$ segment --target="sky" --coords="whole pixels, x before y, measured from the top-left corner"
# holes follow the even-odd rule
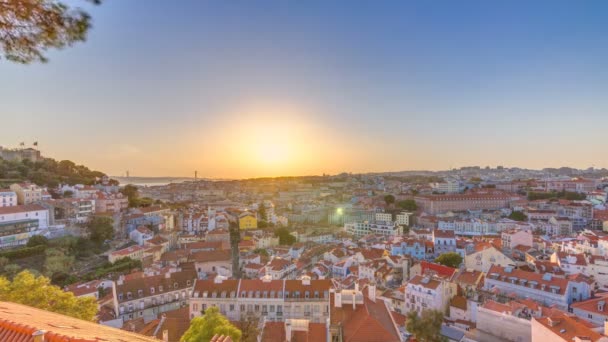
[[[608,123],[608,1],[285,1],[107,0],[100,6],[69,0],[90,12],[94,25],[86,42],[48,53],[49,63],[24,66],[0,60],[0,145],[12,147],[37,140],[43,154],[60,160],[66,158],[118,177],[128,170],[132,176],[192,176],[197,169],[199,177],[229,178],[415,170],[437,170],[474,165],[530,167],[608,167],[608,155],[605,148]]]

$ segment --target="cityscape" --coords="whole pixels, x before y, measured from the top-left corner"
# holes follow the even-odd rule
[[[608,39],[607,2],[595,1],[482,2],[335,2],[257,1],[239,2],[76,0],[0,0],[0,319],[0,342],[132,342],[608,342],[608,160],[605,152]]]

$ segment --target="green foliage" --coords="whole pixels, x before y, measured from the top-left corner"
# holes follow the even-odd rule
[[[71,270],[74,265],[75,261],[75,256],[66,255],[63,251],[58,249],[50,248],[45,251],[46,257],[43,269],[45,275],[52,278],[55,274],[68,274]]]
[[[582,200],[586,199],[586,195],[582,193],[570,192],[564,190],[557,192],[534,192],[530,191],[528,194],[528,200],[534,200],[555,199],[578,200]]]
[[[395,197],[393,195],[389,194],[384,196],[384,200],[388,206],[395,203]]]
[[[48,239],[45,237],[41,235],[35,235],[31,237],[30,238],[25,246],[30,247],[34,247],[40,245],[44,246],[48,246]]]
[[[9,264],[5,266],[3,270],[6,275],[11,279],[19,272],[21,271],[22,267],[16,264]]]
[[[23,271],[18,274],[10,281],[4,277],[0,277],[0,300],[18,303],[62,314],[89,321],[94,320],[98,310],[96,300],[91,297],[76,298],[73,293],[64,291],[60,288],[51,284],[50,279],[43,276],[36,276],[28,271]]]
[[[214,335],[221,335],[228,336],[235,342],[240,341],[242,334],[240,330],[230,323],[230,321],[220,313],[218,307],[211,307],[206,310],[204,314],[191,320],[189,328],[181,338],[181,342],[209,342]]]
[[[258,214],[259,220],[264,220],[264,222],[267,218],[267,214],[265,206],[263,202],[260,202],[258,206]]]
[[[40,0],[34,1],[12,0],[5,0],[0,2],[0,51],[7,60],[19,63],[27,64],[35,62],[46,62],[45,52],[50,49],[59,49],[70,46],[77,42],[85,41],[88,32],[91,26],[91,19],[89,15],[80,9],[71,7],[64,3],[56,0]],[[99,3],[101,0],[94,0],[90,3]]]
[[[258,248],[252,251],[254,252],[252,253],[256,254],[260,254],[260,255],[268,257],[269,256],[268,251],[264,248]]]
[[[423,342],[443,342],[448,340],[440,334],[444,316],[441,311],[433,310],[422,310],[420,317],[416,311],[411,311],[407,314],[406,321],[406,329],[409,333],[413,334],[418,341]]]
[[[442,254],[437,258],[436,257],[435,262],[440,264],[446,266],[454,268],[458,268],[461,263],[462,263],[463,259],[461,255],[455,252],[450,252]]]
[[[112,239],[114,233],[113,220],[111,217],[103,216],[94,216],[88,223],[86,227],[89,234],[90,240],[100,245],[106,240]]]
[[[527,221],[528,218],[527,217],[523,212],[519,211],[512,211],[508,218],[517,221]]]
[[[296,241],[296,237],[292,235],[286,227],[282,227],[275,230],[275,236],[279,237],[279,244],[284,245],[291,245],[295,243]]]
[[[416,202],[412,199],[406,199],[408,200],[403,200],[398,202],[397,204],[401,209],[412,212],[417,210],[417,206]]]
[[[85,281],[97,279],[113,275],[124,274],[129,273],[134,270],[138,269],[142,269],[142,264],[140,260],[134,260],[130,258],[126,257],[115,261],[114,263],[107,262],[101,266],[96,268],[95,271],[89,273],[85,275],[79,279],[66,279],[58,282],[68,283],[72,283],[80,280]]]
[[[263,229],[268,227],[268,222],[267,222],[264,220],[259,220],[257,224],[258,228]]]
[[[140,207],[148,207],[156,203],[153,199],[146,197],[140,198],[138,188],[134,185],[128,184],[119,191],[128,198],[129,203],[129,207],[135,208]]]
[[[5,178],[9,178],[14,182],[29,180],[35,184],[43,186],[56,187],[60,184],[71,184],[69,185],[80,184],[91,185],[96,183],[105,174],[98,171],[93,171],[82,165],[77,165],[71,161],[65,160],[58,162],[53,159],[47,158],[34,162],[28,160],[18,161],[10,161],[0,158],[0,179]],[[2,31],[0,22],[0,33]]]
[[[41,254],[46,250],[47,246],[43,245],[39,245],[34,247],[27,247],[11,250],[0,252],[0,257],[4,257],[10,260],[14,260]]]

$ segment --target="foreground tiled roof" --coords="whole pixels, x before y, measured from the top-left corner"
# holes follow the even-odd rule
[[[571,316],[565,313],[555,313],[549,317],[535,318],[532,319],[535,320],[558,337],[566,341],[573,341],[577,337],[584,337],[591,341],[598,341],[603,338],[603,336],[590,328],[586,323],[576,316]]]
[[[400,341],[399,333],[396,328],[391,313],[387,308],[383,300],[377,299],[375,302],[364,296],[363,304],[357,304],[353,310],[352,304],[343,305],[339,308],[335,306],[334,298],[335,294],[330,295],[331,324],[336,325],[340,324],[342,328],[344,342],[371,341],[395,342]]]
[[[148,337],[140,335],[59,314],[38,309],[19,304],[7,302],[0,302],[0,341],[22,342],[34,340],[32,334],[38,331],[46,331],[44,337],[44,341],[49,342],[96,342],[100,341],[113,342],[118,342],[159,341]]]

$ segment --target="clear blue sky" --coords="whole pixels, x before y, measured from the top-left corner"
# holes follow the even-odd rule
[[[102,6],[90,7],[83,2],[73,1],[89,9],[95,23],[87,42],[50,55],[49,64],[22,66],[0,61],[0,145],[14,146],[21,141],[39,140],[43,153],[59,159],[71,159],[117,176],[130,169],[133,175],[190,175],[196,168],[201,176],[225,177],[421,169],[442,169],[467,165],[498,165],[540,168],[545,166],[608,167],[605,149],[608,123],[608,1],[216,1],[106,0]],[[271,150],[271,158],[254,149]],[[259,134],[270,140],[259,144]]]

